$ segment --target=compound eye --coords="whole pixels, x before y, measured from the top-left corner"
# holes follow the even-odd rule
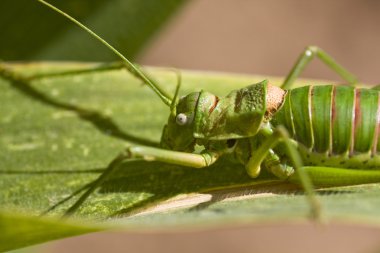
[[[177,115],[176,118],[176,123],[179,125],[185,125],[187,123],[188,119],[186,115],[182,113],[181,113]]]

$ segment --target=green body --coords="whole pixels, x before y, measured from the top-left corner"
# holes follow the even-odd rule
[[[174,114],[169,120],[164,132],[162,141],[163,147],[173,150],[192,152],[195,144],[202,145],[209,151],[213,151],[219,154],[234,153],[233,157],[241,163],[247,166],[251,159],[255,159],[256,152],[278,126],[284,126],[298,149],[303,161],[304,165],[361,169],[380,169],[380,157],[376,152],[380,148],[379,135],[379,91],[371,89],[360,89],[347,86],[328,85],[324,86],[307,86],[287,91],[278,110],[269,114],[266,107],[267,101],[268,86],[267,81],[233,91],[224,98],[218,98],[213,94],[206,92],[193,93],[181,99],[177,107],[177,113],[183,113],[194,119],[184,126],[176,124]],[[289,159],[281,145],[272,150],[263,160],[264,167],[273,167],[273,159],[278,161],[274,166],[282,166],[282,169],[268,168],[272,172],[282,178],[287,177],[290,172],[285,170],[289,165]],[[251,177],[256,177],[260,169],[246,168]]]
[[[339,167],[361,169],[380,169],[380,157],[377,151],[380,149],[379,134],[379,91],[371,89],[361,89],[345,86],[326,85],[328,86],[307,86],[290,90],[286,94],[284,103],[280,110],[275,114],[271,120],[271,124],[275,127],[282,124],[288,131],[292,139],[296,140],[300,144],[299,149],[305,165]]]

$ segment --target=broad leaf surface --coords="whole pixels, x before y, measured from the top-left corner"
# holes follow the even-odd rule
[[[231,224],[238,222],[254,222],[303,219],[308,219],[308,205],[303,195],[294,190],[294,186],[282,183],[264,173],[259,179],[253,180],[246,175],[244,167],[224,159],[207,169],[194,169],[154,162],[134,161],[126,162],[84,202],[75,215],[75,225],[78,221],[87,221],[79,227],[70,225],[70,221],[41,218],[36,217],[50,209],[46,216],[58,217],[74,203],[80,194],[74,194],[95,180],[104,170],[112,159],[127,145],[154,145],[159,141],[162,128],[168,116],[168,108],[156,97],[152,91],[123,70],[68,76],[29,82],[12,82],[0,79],[0,161],[0,233],[3,237],[0,246],[0,250],[7,250],[67,236],[116,227],[126,229],[163,229],[173,226],[194,225],[202,226]],[[319,198],[322,203],[324,216],[328,219],[379,221],[380,187],[376,184],[357,186],[324,190]],[[183,72],[183,82],[182,95],[202,89],[208,90],[222,96],[232,90],[262,80],[263,77],[194,72]],[[13,70],[25,76],[37,73],[89,67],[81,64],[31,64],[27,65],[12,66]],[[151,73],[169,92],[174,92],[175,76],[172,72],[150,68]],[[29,236],[13,238],[21,230]],[[251,183],[251,187],[229,187]],[[271,79],[272,83],[279,83],[278,79]]]
[[[54,240],[70,236],[99,231],[106,228],[99,227],[92,225],[79,225],[73,222],[69,223],[50,219],[40,219],[36,217],[6,212],[0,212],[0,229],[1,233],[0,240],[0,252],[23,247],[46,241]]]

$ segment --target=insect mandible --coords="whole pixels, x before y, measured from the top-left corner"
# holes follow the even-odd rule
[[[79,206],[124,160],[138,158],[148,161],[157,161],[196,168],[207,167],[214,163],[223,155],[228,154],[245,166],[249,177],[256,178],[263,167],[280,179],[301,184],[307,193],[313,216],[319,217],[320,213],[319,204],[314,194],[313,185],[322,186],[337,186],[380,182],[380,156],[378,152],[380,148],[379,136],[380,126],[380,96],[378,87],[370,89],[352,87],[357,83],[356,78],[319,47],[310,46],[305,49],[280,87],[271,85],[267,80],[232,91],[226,97],[218,97],[206,91],[194,92],[179,98],[181,79],[179,74],[177,87],[173,98],[169,95],[139,67],[132,63],[108,43],[78,21],[43,0],[38,1],[61,14],[89,33],[120,57],[125,68],[151,88],[170,109],[169,119],[162,132],[160,148],[144,146],[131,146],[119,154],[110,164],[108,168],[67,212],[66,216],[72,214]],[[350,85],[344,86],[333,85],[309,86],[291,89],[294,82],[313,58],[318,58],[346,81]],[[196,144],[205,148],[199,153],[194,152]]]

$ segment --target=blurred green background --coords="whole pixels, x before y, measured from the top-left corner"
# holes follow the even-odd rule
[[[97,41],[65,19],[34,0],[1,0],[0,5],[0,58],[4,60],[56,60],[91,61],[109,61],[117,58]],[[134,58],[139,51],[143,49],[149,39],[158,33],[159,29],[179,7],[186,0],[163,0],[159,1],[153,0],[67,0],[63,1],[51,0],[49,2],[85,23],[117,48],[128,57]]]
[[[380,35],[378,31],[380,2],[375,0],[327,0],[313,1],[291,0],[278,1],[242,0],[233,1],[229,0],[164,0],[160,1],[150,0],[52,0],[51,2],[78,18],[104,37],[129,57],[143,64],[183,68],[283,76],[287,74],[298,55],[305,46],[313,44],[323,48],[366,83],[380,83],[377,72],[380,65]],[[117,59],[97,42],[65,20],[33,0],[1,0],[0,5],[0,60],[71,60],[104,61]],[[337,80],[339,78],[324,66],[316,62],[304,72],[306,77]]]

